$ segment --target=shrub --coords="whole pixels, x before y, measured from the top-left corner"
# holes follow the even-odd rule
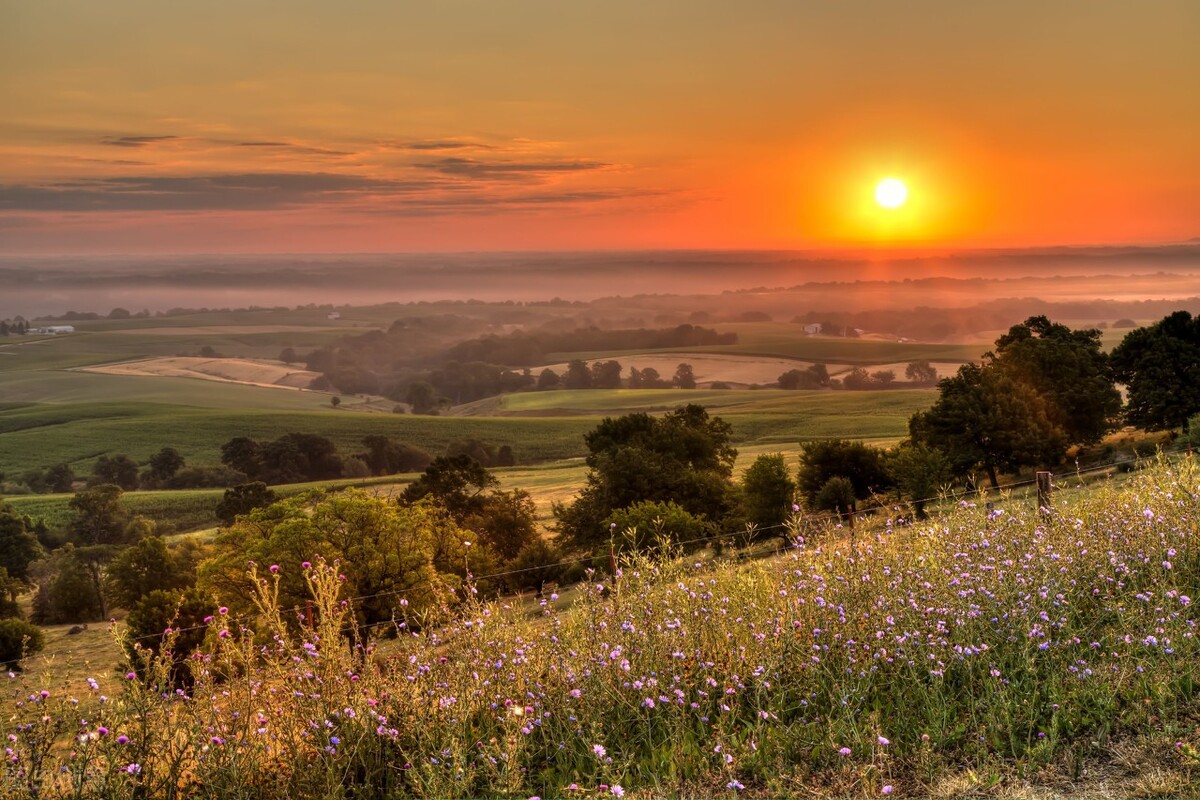
[[[22,658],[40,651],[44,648],[44,635],[41,629],[37,626],[19,619],[10,618],[0,620],[0,663],[10,669],[16,666]]]

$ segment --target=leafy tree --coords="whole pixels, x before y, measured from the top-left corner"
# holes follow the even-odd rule
[[[570,505],[555,505],[555,515],[566,542],[588,549],[607,539],[607,520],[613,512],[643,500],[662,502],[674,501],[694,516],[704,515],[710,520],[722,520],[729,510],[732,467],[737,452],[729,445],[730,425],[718,417],[710,418],[704,407],[693,404],[679,408],[658,419],[641,412],[617,418],[606,418],[586,436],[588,473],[584,489]]]
[[[902,498],[911,501],[918,519],[926,518],[925,509],[927,500],[934,497],[949,482],[951,475],[950,462],[942,452],[921,445],[908,442],[884,454],[884,465],[886,472]]]
[[[72,492],[75,476],[73,471],[69,465],[65,463],[60,463],[47,469],[45,476],[46,483],[50,491],[62,493]]]
[[[284,607],[302,607],[308,595],[302,562],[314,560],[317,554],[331,561],[337,558],[346,577],[345,595],[365,598],[355,608],[362,622],[380,622],[396,618],[410,620],[450,599],[446,591],[458,585],[467,565],[475,566],[489,555],[473,533],[458,526],[450,516],[427,501],[402,505],[353,489],[330,496],[295,496],[249,513],[219,535],[213,545],[215,555],[201,565],[198,585],[227,601],[230,607],[246,611],[253,607],[254,586],[246,572],[247,561],[254,561],[263,572],[271,565],[278,566],[280,601]]]
[[[122,453],[112,458],[101,456],[92,468],[93,476],[89,481],[90,485],[114,484],[127,491],[136,490],[139,484],[138,474],[139,470],[137,462]]]
[[[31,577],[38,588],[33,598],[32,621],[42,625],[91,621],[104,618],[104,610],[101,596],[97,592],[93,573],[88,568],[73,545],[69,544],[30,566]]]
[[[374,475],[386,475],[423,470],[432,460],[431,456],[423,450],[397,441],[382,435],[372,434],[363,438],[362,442],[368,449],[362,457]]]
[[[1113,351],[1111,357],[1115,379],[1125,385],[1127,393],[1126,422],[1147,430],[1188,429],[1189,418],[1200,411],[1200,316],[1194,318],[1188,311],[1176,311],[1150,326],[1131,331]]]
[[[586,362],[582,360],[576,359],[568,363],[567,370],[562,380],[564,388],[571,389],[588,389],[592,388],[592,374]]]
[[[548,582],[558,580],[562,572],[563,554],[550,542],[539,537],[526,544],[508,564],[508,570],[512,573],[505,578],[509,588],[516,591],[532,589],[536,590],[540,596],[544,585]]]
[[[495,461],[495,447],[474,438],[468,438],[451,442],[447,447],[447,456],[467,455],[485,467],[492,466]]]
[[[0,500],[0,567],[5,570],[10,578],[22,581],[29,580],[29,565],[43,556],[43,549],[24,517],[20,516],[12,506]]]
[[[279,356],[279,360],[289,365],[300,362],[301,360],[294,349],[290,347],[286,347],[281,352]]]
[[[28,588],[26,583],[9,575],[6,569],[0,566],[0,618],[20,618],[24,615],[17,598]]]
[[[230,488],[225,491],[222,499],[218,504],[215,511],[217,517],[227,525],[232,524],[239,515],[246,514],[255,509],[267,506],[275,502],[278,496],[260,480]]]
[[[149,459],[149,475],[155,482],[162,484],[171,480],[185,465],[185,459],[173,447],[164,447]]]
[[[485,505],[482,492],[499,486],[499,481],[477,460],[465,454],[437,457],[418,479],[406,487],[400,498],[401,502],[411,504],[431,496],[457,519],[461,520],[471,515],[481,513]]]
[[[416,414],[427,414],[437,408],[437,393],[433,385],[426,381],[415,381],[409,385],[404,398]]]
[[[677,367],[676,371],[672,380],[672,385],[681,389],[695,389],[697,384],[695,379],[694,372],[692,365],[685,363],[680,363]]]
[[[927,360],[919,360],[910,363],[906,366],[905,373],[906,378],[913,383],[920,386],[931,386],[937,383],[938,375],[936,368]]]
[[[74,512],[74,517],[70,524],[70,531],[75,542],[81,545],[114,545],[127,543],[132,535],[131,525],[132,516],[120,499],[124,493],[118,485],[102,484],[76,494],[68,504]]]
[[[1026,466],[1056,464],[1066,453],[1067,439],[1063,431],[1050,421],[1046,400],[1028,385],[997,369],[975,365],[963,365],[955,376],[939,381],[939,398],[929,410],[915,414],[908,423],[913,441],[941,451],[950,459],[953,472],[962,475],[977,467],[984,468],[993,487],[998,489],[997,471],[1014,471]]]
[[[169,648],[170,657],[169,678],[175,686],[189,686],[194,682],[189,665],[191,656],[203,643],[208,630],[205,620],[216,612],[216,603],[202,590],[193,588],[185,591],[178,590],[156,589],[145,594],[130,611],[125,620],[126,625],[122,645],[128,663],[142,679],[148,678],[151,659],[162,654],[163,648]]]
[[[257,477],[262,471],[262,449],[258,442],[247,437],[234,437],[221,446],[221,462],[231,468],[241,472],[250,477]]]
[[[496,460],[496,466],[501,467],[510,467],[516,465],[516,459],[512,447],[506,444],[501,446],[497,452]]]
[[[811,504],[814,509],[833,511],[840,516],[848,516],[854,513],[857,500],[856,493],[850,478],[838,475],[830,478],[823,484],[814,496]]]
[[[1112,427],[1121,406],[1121,398],[1114,385],[1108,357],[1101,348],[1101,332],[1095,329],[1075,330],[1049,320],[1044,316],[1035,316],[1013,327],[996,341],[996,352],[985,357],[993,367],[1004,371],[1015,380],[1027,385],[1044,398],[1050,422],[1062,431],[1069,443],[1091,444],[1100,440]],[[1200,376],[1200,354],[1196,366]],[[1200,346],[1200,326],[1196,341]]]
[[[701,548],[718,532],[715,525],[704,517],[691,514],[673,501],[641,501],[615,511],[605,520],[611,532],[613,547],[619,551],[629,549],[641,551],[655,551],[664,545],[682,547],[687,553]]]
[[[874,385],[885,388],[893,384],[896,378],[894,371],[890,370],[880,370],[871,373],[871,381]]]
[[[542,370],[537,379],[536,389],[540,391],[558,388],[560,384],[560,378],[558,374],[551,369],[547,368]]]
[[[105,585],[108,601],[117,606],[131,610],[145,594],[157,590],[173,590],[182,589],[195,582],[194,570],[189,575],[188,568],[196,565],[175,558],[161,536],[151,535],[143,538],[133,546],[123,549],[108,564],[105,573]]]
[[[742,506],[746,521],[762,528],[780,526],[788,519],[797,485],[792,480],[783,454],[761,454],[744,473],[742,481]]]
[[[797,488],[810,508],[833,508],[828,505],[820,505],[819,496],[831,479],[838,477],[843,478],[848,482],[852,496],[848,508],[853,509],[857,500],[865,499],[890,487],[891,481],[883,466],[882,452],[861,442],[839,439],[804,442],[798,470]]]
[[[843,387],[848,390],[866,390],[872,388],[874,384],[870,375],[867,370],[861,367],[855,367],[850,370],[842,380]]]
[[[17,668],[21,659],[44,649],[44,635],[40,628],[24,621],[11,618],[0,620],[0,664],[9,669]]]
[[[613,389],[620,388],[622,367],[618,361],[610,360],[593,362],[591,366],[591,380],[592,388],[599,389]]]

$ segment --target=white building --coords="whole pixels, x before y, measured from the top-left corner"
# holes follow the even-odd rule
[[[822,326],[821,323],[811,323],[804,326],[803,330],[806,335],[813,335],[820,334],[822,330]]]
[[[49,326],[30,329],[28,333],[32,334],[53,335],[72,333],[76,332],[74,326],[68,325],[58,325],[54,326]]]

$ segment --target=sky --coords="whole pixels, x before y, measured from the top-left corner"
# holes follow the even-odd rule
[[[0,0],[0,255],[656,249],[782,249],[943,248],[1177,242],[1200,237],[1200,9],[1196,0],[946,2],[630,0],[470,0],[408,1],[222,0],[182,3],[153,0]],[[889,176],[908,185],[907,203],[887,210],[874,201],[875,184]]]

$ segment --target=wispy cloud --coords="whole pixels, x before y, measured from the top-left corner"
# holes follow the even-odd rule
[[[494,160],[490,161],[453,157],[447,157],[435,161],[419,163],[414,165],[422,169],[430,170],[446,175],[473,178],[485,178],[526,175],[585,172],[608,168],[612,165],[597,161],[583,160],[556,162],[552,161],[541,161],[527,162]]]
[[[175,140],[180,137],[173,135],[140,135],[140,136],[106,137],[100,141],[102,144],[119,147],[132,148],[139,148],[149,146],[161,142]]]

